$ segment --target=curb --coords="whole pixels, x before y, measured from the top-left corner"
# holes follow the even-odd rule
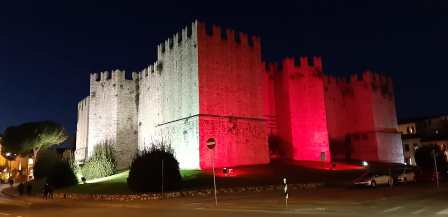
[[[93,200],[116,201],[129,201],[138,200],[142,201],[149,200],[157,200],[162,199],[162,193],[152,193],[136,194],[120,195],[98,194],[90,194],[70,193],[54,192],[54,198],[62,199],[83,200]],[[282,186],[278,185],[267,185],[265,186],[237,187],[225,188],[221,188],[217,189],[217,193],[229,193],[252,192],[280,191]],[[213,194],[213,189],[203,189],[201,190],[180,191],[174,192],[168,192],[163,194],[163,198],[167,199],[171,198],[188,197],[204,196],[208,196]],[[289,184],[289,188],[293,190],[308,190],[313,189],[324,186],[324,183],[307,183],[303,184]]]

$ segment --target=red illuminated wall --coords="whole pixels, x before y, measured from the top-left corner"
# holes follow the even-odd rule
[[[331,157],[329,148],[324,91],[324,85],[322,71],[322,66],[320,58],[315,57],[310,65],[307,58],[300,58],[300,65],[297,65],[292,57],[284,60],[282,65],[281,80],[277,89],[281,94],[276,97],[280,99],[278,109],[278,125],[281,137],[290,145],[290,157],[295,160],[318,161],[331,161]]]
[[[199,81],[199,115],[200,168],[211,168],[211,157],[213,152],[207,149],[205,141],[209,138],[215,138],[217,142],[215,150],[216,167],[224,167],[255,164],[265,164],[269,162],[269,153],[267,141],[264,98],[265,98],[265,81],[262,73],[264,69],[261,59],[260,40],[254,36],[250,38],[245,34],[239,33],[238,40],[234,31],[228,29],[225,34],[221,34],[221,29],[215,26],[209,32],[203,23],[198,23],[198,59]],[[226,35],[225,39],[220,36]]]
[[[340,159],[351,159],[373,161],[402,162],[403,157],[402,153],[401,140],[397,139],[398,134],[396,133],[397,125],[392,84],[388,78],[370,72],[366,72],[361,76],[353,75],[349,78],[343,78],[325,77],[325,86],[326,92],[325,97],[329,134],[333,157]]]
[[[265,66],[262,62],[260,40],[256,37],[249,37],[243,33],[236,33],[231,30],[223,30],[215,26],[209,30],[202,22],[197,24],[197,37],[199,96],[199,146],[200,168],[211,168],[213,152],[206,147],[206,139],[215,138],[217,142],[215,150],[215,162],[217,167],[226,167],[256,164],[264,164],[269,162],[268,136],[272,135],[281,140],[282,157],[297,160],[330,162],[333,158],[342,159],[376,160],[394,162],[399,162],[402,157],[401,143],[394,132],[396,125],[395,107],[391,82],[383,77],[367,72],[362,76],[353,76],[349,79],[323,76],[322,63],[320,57],[314,57],[311,62],[306,58],[301,58],[298,64],[291,58],[286,58],[281,65],[269,64]]]

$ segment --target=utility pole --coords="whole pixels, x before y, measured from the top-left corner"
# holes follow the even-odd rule
[[[435,178],[437,190],[439,187],[439,178],[437,165],[436,154],[435,149],[433,149],[433,153],[434,165],[435,175],[436,177]]]
[[[162,159],[161,162],[161,170],[162,168],[161,172],[162,176],[161,177],[161,197],[163,200],[164,196],[164,159]]]
[[[216,140],[213,138],[209,138],[206,142],[207,146],[211,151],[212,149],[212,164],[213,178],[214,192],[215,206],[218,206],[217,193],[216,183],[215,166],[215,149],[214,149],[216,145]]]
[[[215,156],[215,150],[213,149],[212,165],[213,174],[214,190],[215,205],[216,207],[218,205],[217,196],[216,179],[215,170],[215,161],[214,163],[215,159],[214,160]]]

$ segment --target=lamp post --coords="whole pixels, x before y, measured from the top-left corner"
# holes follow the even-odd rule
[[[214,162],[215,160],[215,151],[214,149],[216,145],[216,140],[213,138],[209,138],[207,141],[207,147],[214,152],[212,152],[212,166],[213,176],[214,192],[215,206],[219,205],[218,204],[217,195],[216,183],[215,168]]]

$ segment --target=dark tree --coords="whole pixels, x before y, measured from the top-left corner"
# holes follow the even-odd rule
[[[422,168],[434,168],[434,157],[433,152],[435,152],[437,165],[438,169],[441,171],[445,170],[446,162],[446,157],[444,153],[437,146],[433,145],[427,145],[419,148],[415,151],[415,159],[417,166],[421,167]]]
[[[2,153],[28,154],[33,153],[33,159],[36,160],[37,155],[40,150],[47,148],[53,145],[59,144],[65,141],[68,137],[68,136],[65,130],[60,124],[50,121],[44,121],[40,122],[31,122],[22,124],[22,125],[10,127],[5,130],[2,141],[3,148]]]
[[[178,161],[174,157],[172,150],[168,147],[163,145],[153,146],[151,149],[140,152],[133,160],[127,181],[129,188],[136,192],[160,192],[162,189],[162,174],[163,176],[163,189],[167,191],[177,190],[181,188],[181,178]],[[162,170],[162,163],[163,165],[163,173]]]

